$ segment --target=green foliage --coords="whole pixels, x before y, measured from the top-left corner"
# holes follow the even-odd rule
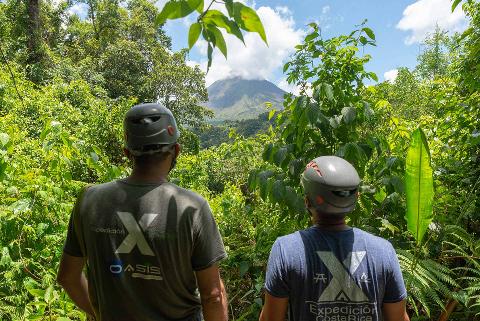
[[[185,150],[171,176],[173,182],[201,193],[210,203],[222,234],[229,255],[221,267],[229,295],[229,309],[233,319],[256,320],[261,307],[265,267],[271,246],[276,238],[307,226],[310,218],[305,213],[299,179],[306,163],[318,155],[335,154],[345,158],[356,166],[362,178],[358,206],[348,219],[351,224],[388,239],[396,248],[409,293],[408,310],[418,319],[438,319],[446,306],[457,306],[449,320],[473,320],[480,312],[480,196],[480,93],[477,86],[479,16],[480,8],[475,1],[465,1],[462,5],[471,24],[462,36],[427,38],[414,72],[402,67],[395,82],[366,86],[364,82],[376,79],[376,75],[364,69],[370,57],[362,54],[362,47],[375,45],[375,33],[363,24],[351,33],[329,39],[323,39],[316,24],[284,68],[289,82],[302,88],[299,96],[286,95],[283,112],[263,114],[258,120],[231,122],[223,126],[225,144],[215,140],[215,147],[200,150],[198,138],[191,128],[201,128],[209,114],[199,103],[207,99],[203,76],[199,69],[186,66],[186,51],[171,53],[169,40],[154,19],[170,19],[198,12],[199,16],[189,31],[189,48],[202,36],[209,42],[210,57],[215,46],[227,55],[222,31],[233,34],[243,41],[242,30],[257,33],[266,41],[263,29],[254,11],[230,0],[224,1],[227,14],[204,6],[201,0],[176,1],[159,14],[154,4],[144,0],[130,0],[123,7],[106,0],[88,1],[89,17],[85,20],[65,15],[70,3],[54,7],[48,2],[41,2],[43,21],[42,55],[38,63],[29,65],[26,2],[0,1],[0,41],[5,57],[0,67],[0,280],[0,318],[5,321],[32,319],[81,320],[85,318],[54,281],[70,211],[78,191],[87,183],[99,183],[128,175],[130,163],[121,153],[123,144],[122,121],[125,111],[138,101],[159,99],[173,110],[181,126],[181,141]],[[432,218],[422,224],[423,239],[408,232],[411,218],[405,219],[413,189],[406,171],[410,172],[409,149],[412,133],[425,151],[429,150],[435,193]],[[414,130],[421,125],[424,135]],[[444,73],[447,61],[453,61]]]
[[[195,23],[190,26],[188,37],[188,46],[190,50],[197,41],[201,35],[207,43],[208,52],[208,68],[211,68],[213,48],[218,48],[223,55],[227,58],[227,47],[222,32],[219,28],[223,29],[228,33],[233,35],[243,42],[244,42],[242,31],[259,33],[258,34],[267,45],[267,39],[263,25],[255,10],[239,2],[235,2],[231,0],[227,0],[219,2],[225,6],[228,16],[218,10],[211,9],[212,4],[217,1],[212,0],[208,6],[204,9],[204,0],[170,0],[165,5],[162,10],[157,16],[155,21],[158,25],[162,25],[169,19],[176,19],[185,17],[196,11],[199,13]]]
[[[426,138],[420,127],[413,132],[411,144],[407,153],[405,171],[406,169],[405,178],[406,202],[407,207],[406,216],[407,226],[409,231],[414,237],[418,244],[420,244],[433,218],[432,206],[434,194],[433,185],[433,173],[430,162],[430,152]]]

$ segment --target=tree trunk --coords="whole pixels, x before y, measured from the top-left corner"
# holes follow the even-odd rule
[[[27,42],[28,52],[28,64],[35,64],[41,61],[41,44],[40,21],[40,0],[26,0],[27,2],[28,23],[27,32],[27,36],[28,44]]]
[[[441,314],[438,320],[439,321],[447,321],[449,318],[452,312],[454,311],[458,304],[458,301],[454,300],[455,299],[450,299],[446,306],[444,311]]]

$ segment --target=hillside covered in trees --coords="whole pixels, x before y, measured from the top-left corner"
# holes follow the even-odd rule
[[[229,295],[230,317],[236,320],[257,320],[262,306],[266,262],[272,245],[277,237],[308,226],[310,218],[304,207],[299,178],[308,161],[320,155],[339,155],[355,165],[362,179],[359,202],[348,223],[388,239],[397,252],[408,292],[408,311],[413,320],[480,320],[480,2],[472,0],[452,1],[453,6],[462,6],[468,18],[468,28],[463,33],[449,35],[439,28],[425,40],[415,69],[400,68],[395,82],[381,82],[365,66],[371,58],[363,49],[376,44],[374,31],[362,23],[349,34],[323,39],[318,25],[314,23],[283,69],[287,82],[300,88],[300,95],[284,94],[283,110],[261,115],[255,129],[240,121],[224,129],[230,136],[224,143],[217,141],[201,149],[199,137],[208,129],[207,120],[214,115],[203,104],[208,100],[204,72],[186,64],[187,50],[173,52],[170,37],[165,34],[158,8],[149,0],[130,0],[121,3],[110,0],[88,0],[88,17],[83,19],[69,11],[70,2],[3,0],[0,4],[0,320],[82,320],[86,319],[55,281],[70,213],[80,187],[128,176],[132,163],[122,154],[124,113],[135,103],[159,100],[172,110],[180,126],[183,151],[171,176],[171,181],[183,187],[195,190],[207,199],[215,216],[228,251],[228,258],[221,263],[221,270]],[[424,216],[412,217],[407,198],[414,192],[406,168],[410,166],[407,160],[415,141],[428,151],[428,162],[422,170],[430,169],[433,188],[429,210]],[[212,24],[205,23],[208,45],[226,51]],[[230,22],[221,29],[242,38],[241,31]],[[247,31],[249,27],[239,22],[241,29]],[[164,19],[181,17],[171,14]]]

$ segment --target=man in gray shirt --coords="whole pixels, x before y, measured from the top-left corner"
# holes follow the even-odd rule
[[[167,182],[168,174],[175,164],[180,148],[177,142],[179,134],[174,117],[168,109],[158,104],[142,104],[132,107],[126,114],[124,124],[126,143],[125,154],[134,161],[133,172],[128,178],[86,188],[78,199],[71,216],[66,240],[57,278],[76,305],[97,320],[108,321],[138,320],[159,321],[167,320],[200,321],[203,316],[206,321],[227,321],[227,302],[225,290],[219,274],[218,261],[226,257],[222,240],[208,203],[200,195]],[[86,263],[88,279],[81,273]]]
[[[324,156],[315,159],[308,164],[301,179],[305,194],[305,201],[307,208],[312,215],[314,226],[277,239],[272,248],[268,263],[265,286],[265,303],[260,317],[260,321],[284,321],[288,311],[289,321],[409,321],[405,306],[405,301],[407,294],[397,258],[392,245],[387,241],[356,228],[352,228],[346,225],[345,216],[355,208],[360,180],[355,168],[345,160],[334,156]]]

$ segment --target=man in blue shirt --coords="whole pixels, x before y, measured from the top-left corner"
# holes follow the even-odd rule
[[[305,194],[305,203],[314,223],[312,227],[278,238],[272,248],[268,263],[265,286],[265,303],[260,317],[260,321],[284,321],[288,312],[288,319],[294,321],[324,320],[329,321],[409,321],[405,301],[407,294],[396,254],[391,244],[385,240],[358,229],[346,225],[345,216],[353,210],[357,201],[360,179],[354,167],[349,163],[341,158],[333,156],[323,156],[313,160],[307,165],[301,179]]]

